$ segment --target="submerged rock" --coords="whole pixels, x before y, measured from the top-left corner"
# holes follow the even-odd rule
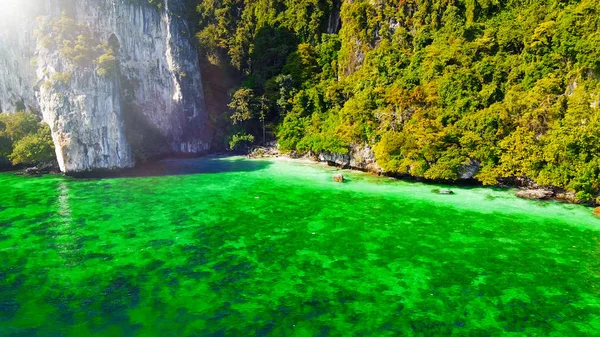
[[[527,189],[525,190],[521,190],[514,194],[518,197],[526,199],[535,200],[541,200],[548,199],[554,196],[554,192],[544,189]]]
[[[333,181],[336,182],[340,182],[340,183],[345,181],[345,179],[343,175],[344,174],[338,173],[333,176]]]
[[[439,191],[439,194],[450,195],[454,194],[455,193],[451,190],[445,189],[443,189]]]

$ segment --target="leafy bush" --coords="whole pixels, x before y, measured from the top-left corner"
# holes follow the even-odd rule
[[[253,135],[246,134],[242,133],[239,133],[232,136],[229,142],[229,145],[231,150],[235,150],[240,149],[244,147],[247,147],[253,143],[255,139]]]
[[[0,114],[0,156],[6,157],[12,161],[13,165],[24,164],[49,163],[55,161],[55,156],[54,147],[49,126],[38,119],[35,115],[23,112],[18,112],[13,114]]]
[[[98,67],[97,71],[98,75],[102,76],[106,76],[114,73],[118,68],[118,62],[114,52],[112,48],[107,45],[105,45],[106,52],[98,57],[95,63]]]
[[[36,133],[40,126],[40,121],[35,115],[24,112],[18,112],[11,114],[6,114],[0,113],[0,136],[12,142],[15,142],[28,135]]]
[[[13,144],[13,152],[8,156],[14,165],[23,164],[27,164],[34,165],[40,163],[49,163],[55,160],[54,146],[51,135],[50,129],[47,124],[43,124],[35,134],[28,134]]]

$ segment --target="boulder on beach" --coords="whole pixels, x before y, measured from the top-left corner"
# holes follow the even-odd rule
[[[345,179],[343,175],[344,174],[338,173],[333,176],[333,181],[336,182],[340,182],[340,183],[345,181]]]
[[[558,193],[554,195],[554,198],[558,200],[573,203],[581,203],[577,198],[575,192],[564,191],[562,192],[558,192]]]
[[[542,189],[524,189],[526,190],[521,190],[514,194],[518,197],[526,199],[535,200],[541,200],[550,198],[554,196],[554,192],[548,190]]]

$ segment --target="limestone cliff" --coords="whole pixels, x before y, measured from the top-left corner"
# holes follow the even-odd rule
[[[22,1],[8,0],[8,14],[0,20],[0,111],[10,112],[24,109],[40,113],[51,128],[60,167],[64,172],[74,172],[131,167],[139,157],[179,153],[199,153],[208,150],[210,136],[207,131],[207,121],[198,58],[186,21],[182,17],[184,0],[164,0],[160,8],[141,0],[28,0]],[[111,63],[110,69],[102,69],[102,53]],[[86,47],[85,53],[79,50],[82,45]]]

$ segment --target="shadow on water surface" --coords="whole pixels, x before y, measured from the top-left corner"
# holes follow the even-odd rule
[[[71,175],[77,178],[122,178],[145,177],[182,175],[207,174],[235,172],[249,172],[262,170],[268,168],[272,163],[268,161],[256,160],[248,160],[243,158],[227,157],[201,157],[203,158],[185,159],[166,159],[154,162],[145,163],[130,169],[115,171],[102,171],[73,174]]]

